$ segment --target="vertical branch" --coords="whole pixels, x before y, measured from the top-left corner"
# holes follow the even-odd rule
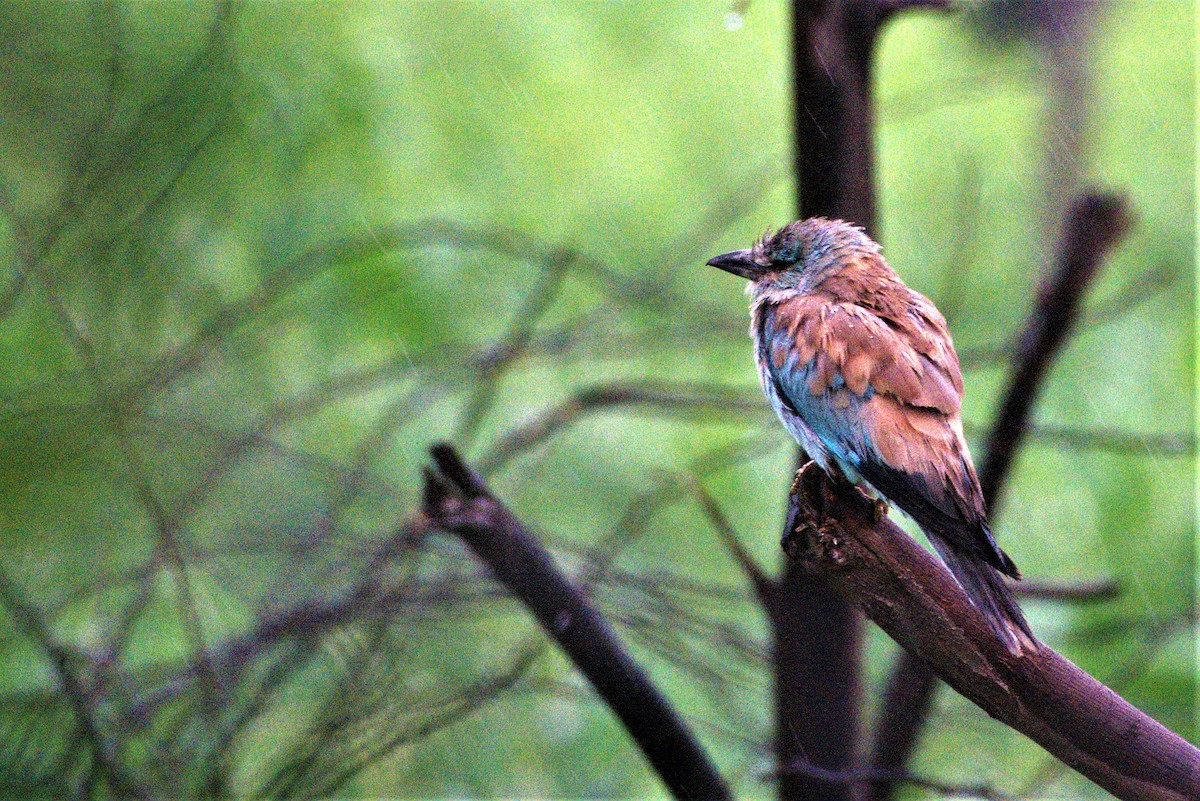
[[[780,799],[851,799],[853,785],[830,782],[786,767],[800,761],[833,771],[849,768],[855,752],[859,726],[861,622],[852,607],[823,579],[808,575],[800,564],[786,558],[783,575],[769,611],[774,640],[777,763],[780,768]],[[846,3],[796,0],[793,4],[794,155],[800,217],[821,216],[844,217],[872,229],[874,220],[868,87],[862,81],[863,70],[849,69],[843,37]],[[808,459],[801,450],[797,455],[797,468]]]
[[[871,232],[874,226],[873,155],[869,54],[875,36],[874,25],[868,20],[866,8],[874,4],[857,0],[798,1],[793,4],[793,55],[795,160],[800,217],[836,216],[855,222]]]
[[[850,799],[856,787],[850,783],[830,781],[811,774],[785,768],[801,762],[836,772],[852,764],[859,732],[861,620],[857,612],[823,579],[807,575],[801,567],[789,560],[769,609],[775,640],[775,689],[778,762],[781,772],[779,795],[781,799]]]
[[[876,224],[873,184],[873,118],[871,88],[871,58],[879,27],[892,13],[908,5],[939,5],[943,3],[891,2],[883,0],[797,0],[793,4],[793,56],[795,163],[800,217],[825,216],[851,220],[871,232]],[[789,560],[769,611],[775,640],[777,759],[782,769],[801,761],[822,769],[842,770],[850,766],[856,752],[859,726],[861,618],[823,577],[807,575],[803,568]],[[815,774],[781,769],[780,798],[787,799],[850,799],[857,791],[854,785],[823,780]],[[801,452],[797,462],[807,461]]]
[[[872,780],[868,792],[869,801],[887,801],[892,798],[898,782],[893,776],[899,776],[911,757],[930,708],[937,682],[936,676],[926,663],[904,650],[897,658],[891,669],[884,694],[881,714],[875,730],[871,758],[871,765],[888,777]]]

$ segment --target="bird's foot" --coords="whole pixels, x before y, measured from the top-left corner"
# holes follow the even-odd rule
[[[815,461],[809,461],[796,471],[789,493],[787,519],[780,545],[790,560],[797,560],[808,546],[811,536],[815,531],[818,523],[809,506],[801,501],[801,496],[805,496],[811,501],[823,471]]]
[[[814,461],[809,461],[804,463],[801,467],[796,470],[793,480],[789,490],[789,495],[794,496],[798,494],[800,490],[803,478],[808,471],[816,466]]]
[[[889,510],[889,506],[887,502],[880,498],[875,500],[874,505],[874,523],[878,524],[887,517]]]
[[[877,524],[887,517],[889,510],[889,504],[881,497],[877,496],[869,490],[861,486],[856,486],[855,488],[859,496],[864,503],[872,507],[873,523]]]
[[[874,507],[875,497],[851,491],[854,486],[836,466],[828,473],[814,462],[810,462],[797,472],[789,499],[787,519],[781,544],[790,562],[797,563],[806,571],[817,571],[846,565],[850,557],[846,544],[846,536],[838,519],[830,516],[831,507],[839,496],[861,498]]]

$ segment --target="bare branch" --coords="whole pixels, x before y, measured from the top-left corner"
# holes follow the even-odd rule
[[[119,758],[115,742],[103,731],[95,713],[87,681],[81,673],[79,660],[73,659],[69,651],[58,643],[46,625],[38,611],[26,602],[19,590],[0,566],[0,603],[13,618],[19,629],[49,657],[66,698],[74,715],[76,731],[91,753],[93,772],[105,781],[118,796],[146,799],[150,795],[125,769]]]
[[[871,232],[875,225],[875,199],[873,187],[873,111],[870,70],[873,47],[884,10],[882,3],[793,1],[792,6],[792,71],[794,151],[799,217],[825,216],[853,221]],[[775,644],[775,719],[778,765],[784,766],[801,757],[829,770],[847,768],[858,749],[861,627],[852,608],[824,581],[793,570],[789,561],[769,609]],[[850,799],[851,787],[785,772],[779,786],[780,799]],[[797,466],[808,460],[798,449]],[[818,642],[824,644],[820,655],[813,653]]]
[[[803,761],[796,761],[786,767],[786,771],[833,783],[842,783],[852,785],[884,783],[888,785],[903,783],[909,784],[932,791],[938,795],[957,798],[977,798],[986,801],[1013,801],[1016,797],[982,784],[958,784],[942,782],[919,776],[907,771],[889,770],[877,768],[855,769],[840,771],[827,770]]]
[[[1077,200],[1069,215],[1054,274],[1043,285],[1033,312],[1019,341],[1019,358],[989,438],[985,461],[979,472],[981,486],[991,512],[996,506],[999,492],[1025,431],[1030,413],[1044,376],[1070,330],[1081,300],[1107,251],[1119,240],[1131,221],[1124,201],[1116,196],[1091,194]]]
[[[760,394],[718,385],[641,381],[597,384],[577,390],[571,396],[531,418],[512,430],[492,446],[477,462],[479,471],[486,476],[492,475],[518,455],[535,447],[593,411],[615,407],[645,408],[660,413],[679,413],[721,410],[727,412],[743,412],[749,415],[764,416],[766,408]]]
[[[1150,669],[1163,649],[1175,635],[1194,632],[1196,623],[1195,614],[1190,612],[1163,620],[1145,621],[1134,624],[1136,646],[1128,656],[1105,676],[1105,683],[1111,687],[1126,687],[1134,683]],[[1020,794],[1024,797],[1036,797],[1046,794],[1046,789],[1069,769],[1061,762],[1052,758],[1046,758],[1040,768],[1034,768],[1020,786]],[[1130,632],[1129,621],[1122,621],[1109,632],[1110,637],[1127,637]]]
[[[898,771],[903,771],[910,758],[929,711],[937,684],[935,675],[924,662],[905,651],[896,658],[889,671],[880,714],[875,730],[872,748],[871,764],[885,773],[873,779],[868,787],[868,797],[874,801],[886,801],[893,796],[896,782],[888,774]]]
[[[1033,739],[1066,764],[1125,801],[1183,801],[1200,797],[1200,751],[1143,713],[1044,644],[1018,655],[1010,654],[942,564],[887,519],[876,524],[873,510],[853,494],[834,488],[819,470],[808,470],[800,483],[794,551],[806,568],[826,577],[839,591],[908,651],[928,664],[938,677],[992,716]]]
[[[1078,330],[1090,330],[1120,319],[1144,303],[1160,294],[1175,282],[1178,270],[1165,262],[1158,262],[1128,280],[1123,286],[1108,297],[1097,301],[1084,311],[1077,325]],[[964,371],[1005,362],[1015,358],[1018,348],[1018,337],[1010,340],[960,347],[958,353]]]
[[[775,637],[776,685],[776,722],[789,728],[779,732],[778,763],[786,766],[801,758],[827,770],[841,770],[853,764],[857,747],[859,716],[861,708],[861,656],[863,623],[860,614],[831,581],[789,558],[785,562],[783,575],[776,584],[773,602],[766,607]],[[781,799],[855,799],[854,787],[805,775],[784,773],[780,786]],[[790,532],[797,510],[795,492],[791,492],[783,534]]]
[[[742,545],[736,532],[716,501],[698,481],[693,479],[690,483],[705,514],[716,529],[724,545],[750,580],[764,608],[769,608],[775,604],[775,583],[765,572]]]
[[[1069,331],[1083,295],[1108,248],[1118,240],[1130,220],[1123,201],[1112,196],[1086,195],[1076,202],[1068,218],[1063,242],[1059,246],[1058,266],[1042,290],[1019,341],[1022,356],[1013,371],[1008,390],[990,432],[986,460],[978,473],[990,515],[1027,429],[1034,400],[1048,369]],[[902,768],[907,762],[916,742],[936,679],[929,666],[908,651],[899,657],[890,681],[906,681],[907,691],[888,694],[876,733],[873,762],[886,768]],[[885,781],[872,785],[872,797],[880,800],[892,797],[890,787]]]
[[[869,798],[879,801],[892,798],[895,784],[907,781],[892,774],[904,774],[903,767],[910,758],[918,736],[926,719],[937,684],[935,675],[924,661],[904,651],[895,661],[889,673],[873,746],[872,764],[884,772],[870,782]],[[1120,585],[1110,579],[1068,584],[1025,581],[1013,587],[1021,597],[1049,600],[1077,602],[1098,602],[1118,597]]]
[[[1112,600],[1120,596],[1122,587],[1117,581],[1110,579],[1096,579],[1098,580],[1076,582],[1024,581],[1014,586],[1016,593],[1023,597],[1057,601],[1064,601],[1088,603]]]
[[[548,634],[558,642],[629,731],[673,795],[679,798],[731,798],[731,793],[688,728],[619,643],[608,624],[556,566],[551,557],[507,508],[491,495],[481,477],[465,465],[449,445],[437,445],[431,451],[437,470],[427,470],[424,509],[432,525],[459,534],[504,584],[529,607]]]
[[[575,258],[569,251],[549,256],[536,285],[511,322],[507,334],[494,348],[503,357],[481,364],[481,379],[472,390],[454,440],[470,442],[477,433],[480,423],[497,398],[496,387],[506,371],[525,351],[533,339],[536,325],[556,298],[563,279]]]
[[[646,532],[657,512],[665,505],[690,495],[689,489],[678,480],[676,474],[666,474],[633,499],[622,516],[610,530],[587,550],[587,559],[580,569],[579,582],[585,586],[603,581],[614,562],[627,547]],[[702,477],[714,472],[726,470],[732,465],[759,455],[772,443],[778,443],[778,436],[758,436],[720,444],[704,452],[692,460],[687,468],[695,476]]]
[[[1065,426],[1034,425],[1027,428],[1026,434],[1030,439],[1053,446],[1077,450],[1087,450],[1126,455],[1171,457],[1178,456],[1194,456],[1196,452],[1196,438],[1193,432],[1142,433],[1109,429],[1088,429]]]

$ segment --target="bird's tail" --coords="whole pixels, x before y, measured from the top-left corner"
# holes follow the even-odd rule
[[[1005,583],[999,571],[977,557],[964,554],[938,536],[928,536],[931,542],[960,585],[966,592],[974,604],[984,615],[995,632],[1006,644],[1009,651],[1015,654],[1036,650],[1036,641],[1010,589]]]

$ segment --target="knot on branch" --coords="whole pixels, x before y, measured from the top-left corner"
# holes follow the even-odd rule
[[[843,569],[854,565],[853,551],[848,547],[848,536],[841,523],[848,507],[871,517],[875,523],[886,510],[880,503],[866,497],[845,479],[831,479],[814,461],[809,461],[797,472],[789,497],[788,513],[781,546],[789,559],[800,564],[806,572],[817,573],[833,569]]]
[[[491,495],[481,477],[463,461],[449,444],[436,444],[430,450],[434,463],[434,468],[426,468],[422,510],[425,520],[437,528],[459,532],[470,544],[478,532],[493,530],[505,524],[505,511]]]

